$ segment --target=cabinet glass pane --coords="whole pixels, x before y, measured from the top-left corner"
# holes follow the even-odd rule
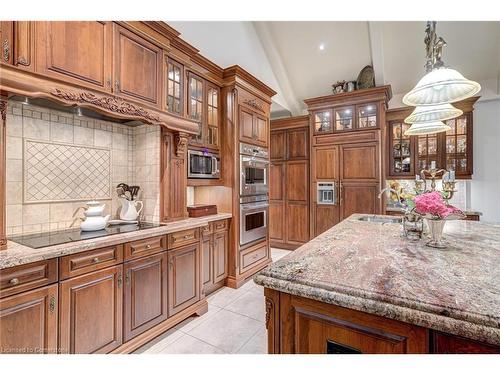
[[[331,132],[332,130],[331,117],[331,112],[329,111],[324,111],[322,112],[318,112],[314,114],[314,124],[315,130],[317,133],[326,132]]]
[[[218,146],[218,90],[213,87],[209,87],[207,94],[207,113],[208,133],[207,137],[208,139],[208,143],[211,145]]]
[[[463,116],[458,118],[447,121],[447,124],[452,127],[452,130],[446,132],[446,152],[447,168],[457,171],[459,173],[468,173],[467,154],[468,150],[467,139],[467,116]]]
[[[340,110],[335,110],[335,130],[340,131],[349,130],[353,129],[353,108],[349,107],[348,108],[338,109]]]
[[[181,106],[182,100],[181,79],[182,75],[180,66],[173,62],[169,62],[167,65],[167,72],[168,70],[167,79],[167,110],[172,113],[181,114],[182,109]]]
[[[377,126],[377,114],[376,105],[372,104],[367,105],[358,107],[358,127],[360,128],[375,127]]]
[[[392,129],[392,142],[393,164],[392,168],[394,173],[398,174],[411,172],[411,157],[410,138],[404,135],[404,131],[410,126],[401,122],[391,123]]]

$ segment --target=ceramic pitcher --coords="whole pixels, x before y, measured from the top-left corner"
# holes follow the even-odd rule
[[[122,204],[120,214],[120,220],[134,221],[138,219],[139,215],[143,208],[143,204],[142,201],[131,201],[124,198],[120,198],[121,204]],[[137,207],[139,204],[141,208],[137,209]]]
[[[91,201],[86,203],[88,207],[84,212],[85,220],[81,223],[80,228],[83,231],[92,231],[101,230],[105,228],[109,220],[110,215],[103,216],[105,205],[97,201]]]

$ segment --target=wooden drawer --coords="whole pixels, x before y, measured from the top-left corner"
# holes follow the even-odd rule
[[[134,259],[149,255],[160,252],[167,249],[165,236],[156,236],[158,237],[153,237],[131,242],[125,244],[124,252],[124,256],[125,260]]]
[[[57,259],[51,259],[0,270],[0,297],[5,297],[52,283],[58,281],[58,268]]]
[[[240,252],[240,273],[244,272],[260,261],[266,258],[268,255],[269,248],[267,242],[262,243],[244,250]]]
[[[83,253],[73,254],[59,258],[60,278],[61,280],[105,268],[123,262],[123,245],[117,245],[101,248]]]
[[[209,225],[204,226],[200,228],[201,232],[201,235],[205,238],[207,236],[208,236],[213,233],[213,229],[211,223],[209,223]]]
[[[215,221],[211,223],[213,227],[213,232],[217,232],[224,231],[228,230],[228,221],[224,219],[225,220],[221,220]]]
[[[168,249],[177,248],[186,245],[194,243],[199,241],[199,228],[193,228],[195,229],[190,229],[173,233],[168,235]]]

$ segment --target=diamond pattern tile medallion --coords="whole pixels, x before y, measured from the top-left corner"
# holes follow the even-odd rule
[[[107,148],[101,148],[53,142],[41,141],[26,139],[24,145],[24,203],[74,201],[96,199],[111,199],[111,150]]]

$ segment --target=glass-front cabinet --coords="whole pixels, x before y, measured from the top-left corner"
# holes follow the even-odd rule
[[[378,126],[377,105],[372,103],[371,104],[361,105],[356,106],[357,112],[357,128],[361,129],[370,128],[374,128]]]
[[[434,163],[438,169],[441,165],[438,150],[438,134],[431,135],[426,135],[418,136],[417,141],[417,161],[417,174],[423,169],[430,169],[433,164]]]
[[[378,105],[375,103],[368,103],[363,104],[335,107],[331,109],[316,111],[312,113],[313,120],[314,134],[316,135],[332,133],[339,133],[349,131],[370,129],[378,127]]]
[[[335,131],[340,131],[353,130],[354,126],[354,118],[355,114],[353,105],[348,107],[342,107],[334,110],[335,118]]]
[[[389,159],[392,172],[393,175],[401,176],[414,174],[414,154],[413,150],[414,144],[414,140],[404,134],[405,132],[410,126],[401,121],[393,121],[389,123],[389,146],[391,154]]]
[[[208,84],[207,95],[207,141],[208,145],[215,147],[219,146],[219,88]]]
[[[452,128],[445,133],[446,168],[449,170],[455,170],[456,175],[466,175],[471,174],[470,163],[469,161],[471,153],[470,149],[472,144],[470,141],[471,135],[471,131],[468,130],[468,115],[464,115],[457,118],[446,121],[446,124]]]
[[[322,111],[318,111],[313,114],[313,119],[314,133],[318,134],[327,133],[331,133],[333,128],[332,127],[332,114],[331,110],[326,110]]]
[[[179,115],[183,115],[183,66],[170,58],[167,63],[167,88],[166,107],[169,112]]]
[[[188,114],[191,119],[198,121],[199,125],[199,130],[197,136],[191,139],[193,143],[203,144],[203,124],[204,88],[204,83],[203,79],[189,72],[188,77],[189,81],[188,98]]]

